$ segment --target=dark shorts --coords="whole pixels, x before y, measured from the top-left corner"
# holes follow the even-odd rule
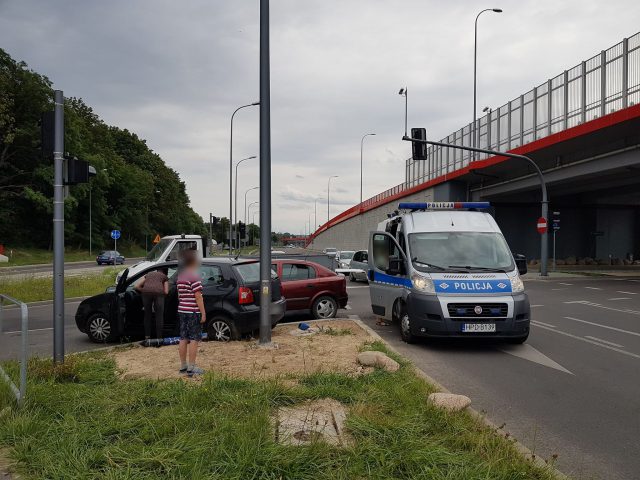
[[[180,338],[185,340],[200,341],[202,336],[202,326],[200,323],[201,317],[201,313],[185,313],[179,312],[179,328]]]

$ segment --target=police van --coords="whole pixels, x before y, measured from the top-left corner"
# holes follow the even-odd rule
[[[373,313],[386,319],[399,322],[403,340],[410,343],[421,337],[489,337],[515,343],[524,343],[529,335],[530,321],[530,305],[520,276],[527,272],[527,264],[524,255],[513,256],[494,218],[484,210],[490,207],[489,202],[429,202],[425,203],[400,203],[399,209],[378,225],[378,231],[371,232],[369,240],[369,268],[370,294]]]

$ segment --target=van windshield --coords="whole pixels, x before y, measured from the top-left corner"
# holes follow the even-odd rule
[[[146,260],[151,261],[158,261],[169,245],[171,244],[172,240],[170,239],[161,239],[152,249],[146,256]]]
[[[409,257],[417,270],[427,272],[450,271],[510,271],[514,269],[513,259],[504,237],[500,233],[484,232],[431,232],[409,234]]]

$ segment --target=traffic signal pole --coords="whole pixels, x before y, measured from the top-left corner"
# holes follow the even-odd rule
[[[54,251],[53,272],[53,286],[54,300],[53,311],[54,315],[53,322],[53,358],[55,363],[64,363],[64,357],[64,181],[63,177],[64,147],[64,98],[62,90],[54,90],[54,146],[53,150],[54,176],[53,223],[53,247]]]
[[[546,219],[548,225],[548,200],[546,183],[542,172],[537,164],[528,156],[498,151],[479,148],[456,145],[446,143],[414,138],[404,135],[402,140],[414,143],[423,143],[423,144],[463,150],[474,152],[483,153],[496,156],[500,156],[524,160],[530,163],[537,173],[540,182],[542,198],[541,203],[541,216]],[[541,234],[541,244],[540,249],[541,253],[540,276],[548,276],[547,268],[548,258],[548,228]]]

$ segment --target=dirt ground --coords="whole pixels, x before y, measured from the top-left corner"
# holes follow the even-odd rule
[[[196,364],[208,372],[213,372],[236,377],[255,378],[269,378],[313,373],[319,371],[328,371],[352,374],[362,373],[363,369],[356,363],[356,357],[361,344],[375,340],[356,323],[350,320],[331,320],[333,321],[310,322],[314,328],[323,330],[311,335],[300,335],[296,324],[286,324],[277,326],[272,333],[272,340],[275,345],[269,348],[258,347],[255,339],[225,343],[215,342],[201,342]],[[113,355],[124,378],[149,378],[156,379],[180,377],[179,369],[178,348],[177,345],[158,348],[146,348],[138,346],[122,351],[114,351]],[[293,331],[299,335],[292,335]]]

